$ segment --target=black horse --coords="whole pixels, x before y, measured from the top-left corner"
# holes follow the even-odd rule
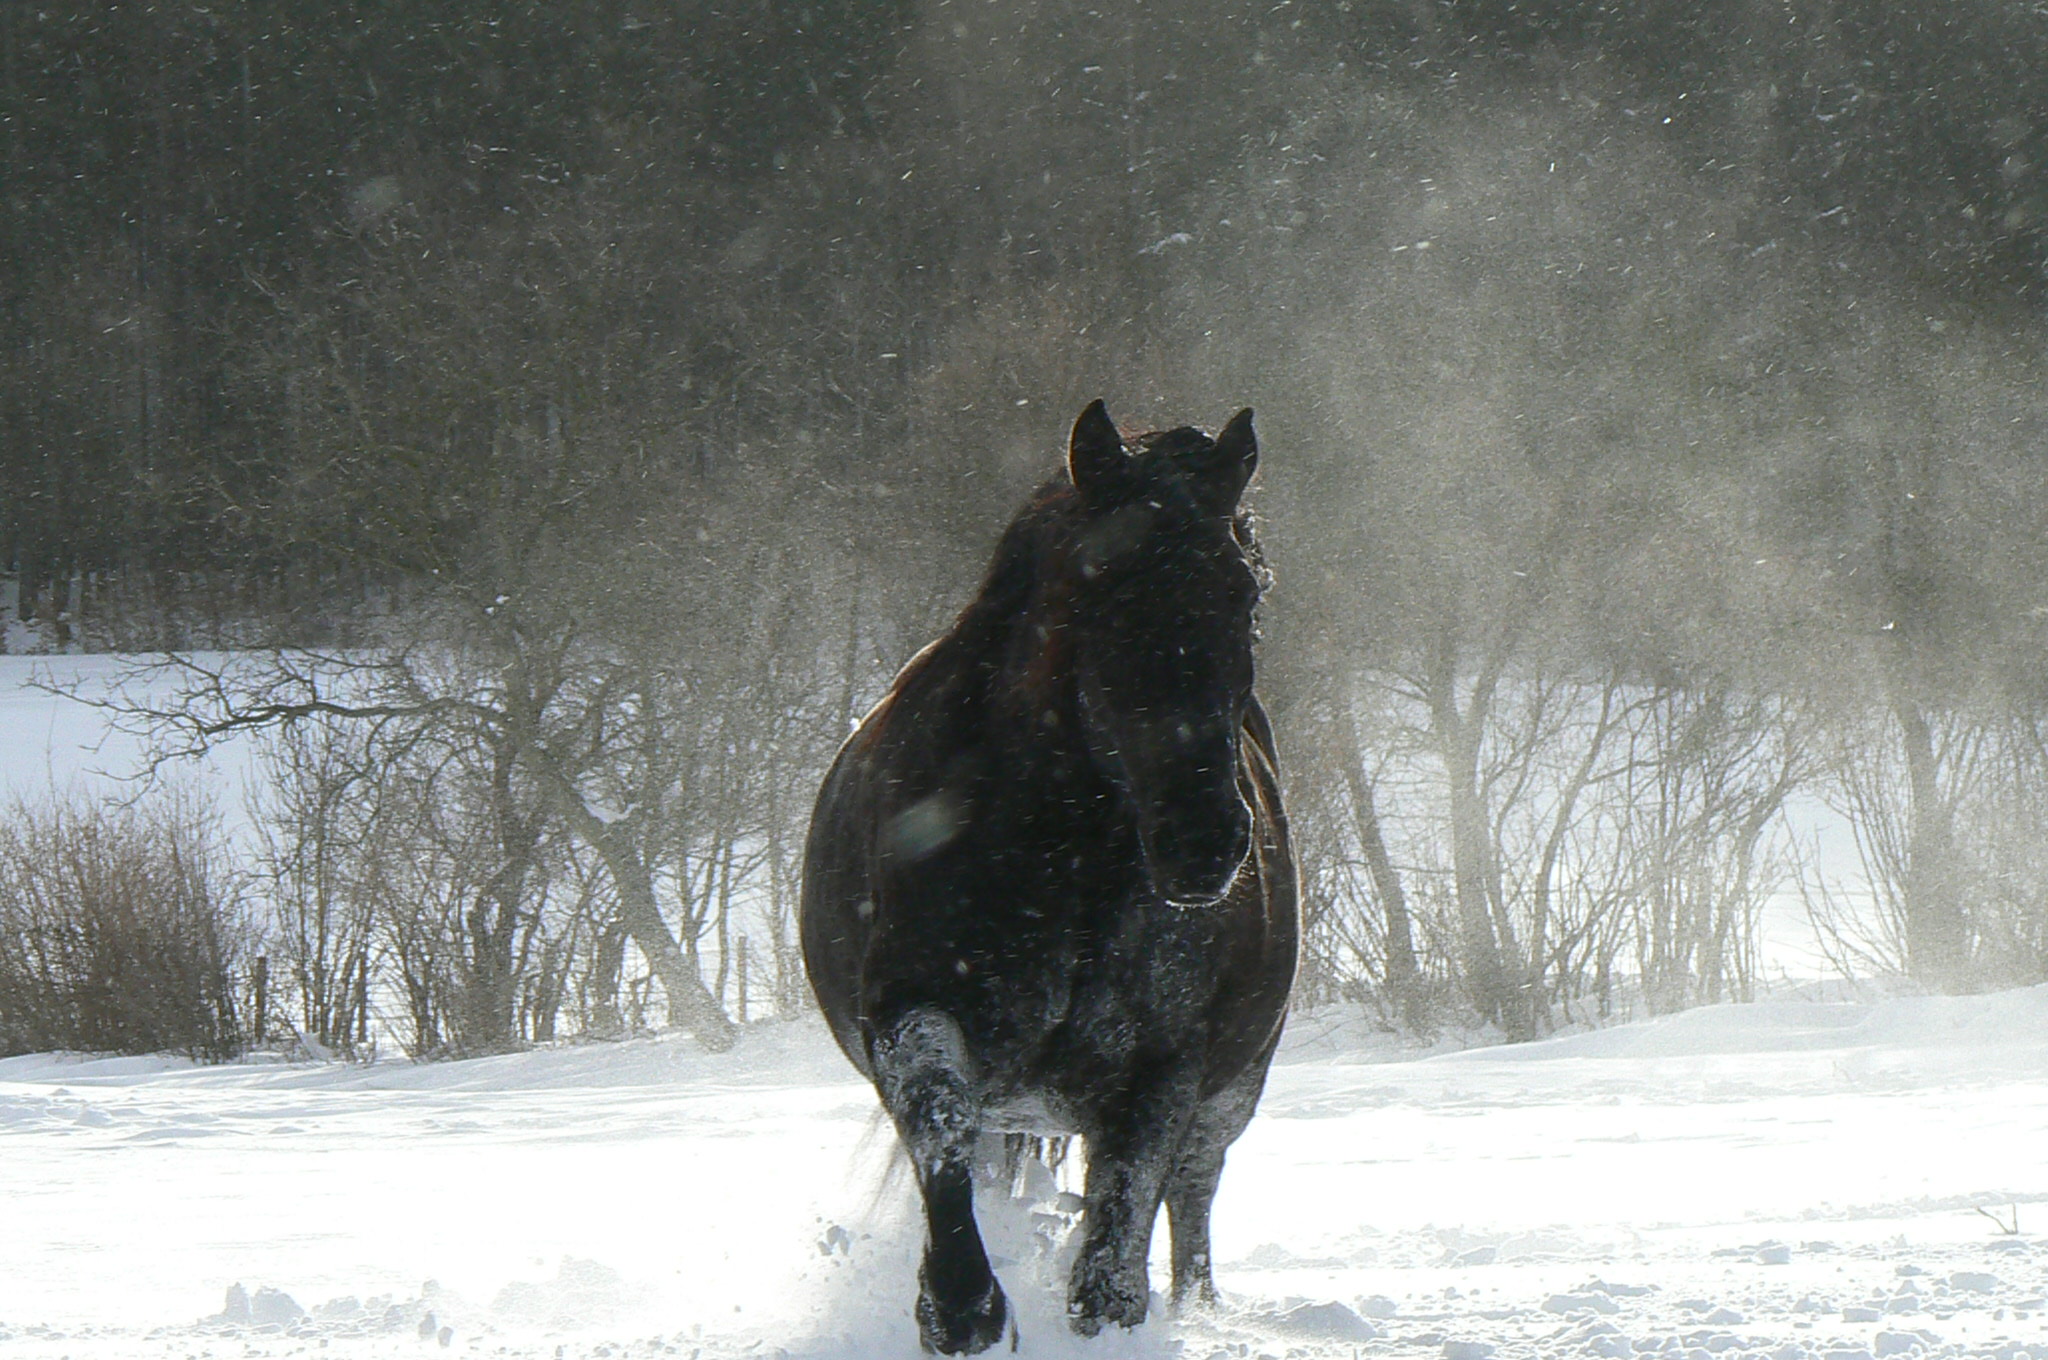
[[[981,592],[948,633],[918,653],[844,746],[821,789],[806,848],[801,938],[810,981],[841,1049],[877,1089],[915,1166],[928,1221],[917,1315],[926,1350],[977,1353],[1014,1330],[973,1219],[972,1170],[977,1135],[995,1131],[1082,1134],[1086,1152],[1085,1214],[1067,1302],[1072,1327],[1084,1334],[1145,1319],[1149,1239],[1162,1201],[1171,1215],[1173,1300],[1214,1301],[1207,1226],[1226,1151],[1252,1116],[1280,1030],[1297,957],[1296,886],[1269,725],[1252,692],[1256,553],[1238,500],[1258,460],[1249,409],[1213,437],[1191,427],[1139,436],[1128,450],[1099,400],[1074,425],[1066,475],[1045,485],[1005,533]]]

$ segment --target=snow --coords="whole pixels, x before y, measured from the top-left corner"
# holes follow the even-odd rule
[[[106,710],[62,696],[70,692],[90,701],[138,691],[133,678],[137,656],[101,655],[0,655],[0,802],[37,801],[53,793],[133,797],[149,751],[141,736],[112,725]],[[248,828],[242,793],[253,764],[254,746],[244,740],[219,744],[204,763],[181,762],[165,770],[166,778],[210,798],[230,836],[245,835]]]
[[[1509,1048],[1418,1054],[1338,1012],[1296,1017],[1260,1114],[1232,1154],[1214,1223],[1222,1311],[1080,1342],[1060,1318],[1064,1201],[1044,1176],[1025,1200],[985,1196],[983,1222],[1022,1328],[1021,1355],[1047,1357],[1625,1357],[2047,1355],[2048,1083],[2048,986],[1982,997],[1721,1007]],[[0,1061],[0,1357],[342,1356],[450,1354],[505,1356],[911,1356],[919,1218],[876,1104],[815,1021],[750,1025],[736,1051],[715,1057],[671,1036],[436,1065],[236,1064],[46,1055]]]
[[[104,714],[84,705],[65,702],[39,686],[89,684],[103,687],[118,674],[123,658],[0,656],[0,794],[35,796],[52,787],[71,787],[94,780],[98,772],[130,769],[141,754],[140,746],[110,732]]]

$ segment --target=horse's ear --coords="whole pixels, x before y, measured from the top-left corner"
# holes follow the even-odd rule
[[[1258,465],[1258,449],[1251,408],[1245,408],[1232,417],[1210,447],[1194,458],[1194,485],[1201,502],[1212,513],[1229,514],[1233,512],[1241,495]]]
[[[1097,495],[1109,490],[1121,481],[1128,460],[1121,437],[1102,400],[1096,399],[1079,415],[1071,434],[1067,467],[1072,483],[1084,496]]]

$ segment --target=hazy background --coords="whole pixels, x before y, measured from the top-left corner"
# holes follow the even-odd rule
[[[1172,3],[295,3],[61,3],[0,9],[0,544],[11,650],[241,649],[139,681],[125,706],[170,751],[260,729],[262,862],[220,861],[211,1032],[291,1029],[343,1050],[386,1032],[419,1053],[485,1049],[672,1018],[704,1033],[806,1004],[788,925],[809,795],[847,723],[967,596],[999,528],[1094,396],[1133,429],[1259,414],[1263,538],[1277,580],[1265,610],[1262,690],[1278,721],[1314,916],[1302,1003],[1364,1004],[1404,1028],[1485,1023],[1514,1038],[1593,1018],[1753,996],[1773,981],[1757,928],[1767,904],[1796,904],[1844,976],[1948,992],[2048,979],[2042,294],[2048,221],[2048,21],[2021,3]],[[78,829],[56,805],[17,811],[0,872],[16,903],[93,896],[24,887]],[[168,814],[97,831],[128,847],[198,833]],[[1817,816],[1847,830],[1852,854],[1805,837]]]

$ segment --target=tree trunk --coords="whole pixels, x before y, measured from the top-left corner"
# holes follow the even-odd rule
[[[1505,968],[1490,901],[1491,853],[1489,822],[1479,785],[1477,765],[1477,743],[1459,717],[1439,713],[1436,729],[1438,755],[1445,769],[1447,794],[1450,805],[1454,892],[1467,988],[1483,1019],[1500,1025],[1511,1039],[1531,1038],[1523,1021],[1520,999]]]
[[[1476,749],[1460,736],[1439,746],[1446,770],[1451,819],[1454,888],[1468,987],[1483,1018],[1500,1025],[1510,1041],[1534,1037],[1519,990],[1507,971],[1495,926],[1490,893],[1492,855],[1489,822],[1478,783]]]
[[[1881,547],[1889,622],[1881,637],[1881,659],[1890,709],[1900,728],[1909,785],[1905,863],[1900,887],[1906,969],[1913,979],[1937,992],[1952,993],[1967,986],[1970,943],[1962,905],[1951,805],[1943,793],[1934,737],[1921,697],[1943,691],[1932,678],[1943,650],[1938,558],[1933,545],[1941,514],[1936,456],[1927,442],[1910,440],[1894,451],[1891,472],[1897,491]]]
[[[512,760],[508,751],[494,748],[491,783],[492,836],[501,861],[497,869],[482,883],[466,917],[468,957],[463,961],[464,989],[455,1037],[462,1050],[472,1053],[510,1052],[519,1049],[518,994],[522,976],[517,947],[520,920],[530,889],[533,864],[539,838],[537,828],[520,814],[512,787]]]
[[[1342,771],[1350,794],[1357,834],[1384,918],[1384,984],[1411,1029],[1422,1020],[1419,971],[1414,948],[1412,921],[1403,884],[1388,851],[1376,805],[1375,789],[1365,770],[1362,747],[1353,716],[1347,710],[1344,715],[1346,743]]]
[[[1484,672],[1474,682],[1469,708],[1461,707],[1458,695],[1458,647],[1454,635],[1446,629],[1428,669],[1426,698],[1431,714],[1431,735],[1445,772],[1451,822],[1454,889],[1466,986],[1483,1020],[1499,1024],[1511,1042],[1534,1037],[1519,988],[1507,972],[1493,906],[1494,856],[1491,827],[1479,778],[1479,749],[1498,672]]]
[[[626,934],[623,923],[613,920],[599,932],[594,945],[594,955],[589,974],[588,1013],[585,1022],[591,1034],[602,1037],[614,1037],[624,1032],[625,1024],[619,997]]]
[[[612,875],[620,897],[622,921],[630,937],[645,956],[667,995],[669,1024],[689,1029],[707,1051],[723,1052],[736,1042],[736,1030],[671,934],[656,905],[651,874],[631,851],[599,844],[598,849]]]
[[[1555,809],[1542,850],[1532,889],[1532,906],[1526,963],[1522,965],[1523,999],[1532,1027],[1547,1030],[1553,1028],[1548,977],[1549,940],[1552,898],[1558,863],[1573,826],[1580,800],[1590,783],[1611,729],[1618,682],[1610,679],[1603,689],[1600,712],[1579,763],[1557,795]]]
[[[731,1048],[738,1036],[734,1026],[705,985],[693,960],[686,956],[661,915],[655,896],[652,871],[621,826],[607,823],[592,812],[577,789],[542,752],[530,750],[526,755],[537,777],[574,833],[597,852],[618,894],[620,925],[640,950],[668,997],[668,1023],[691,1031],[706,1050],[720,1053]]]
[[[1906,964],[1910,977],[1934,991],[1954,994],[1967,986],[1969,939],[1958,890],[1952,811],[1940,787],[1939,770],[1930,723],[1917,703],[1895,692],[1891,708],[1901,730],[1909,783],[1908,830],[1904,879],[1902,886]]]

